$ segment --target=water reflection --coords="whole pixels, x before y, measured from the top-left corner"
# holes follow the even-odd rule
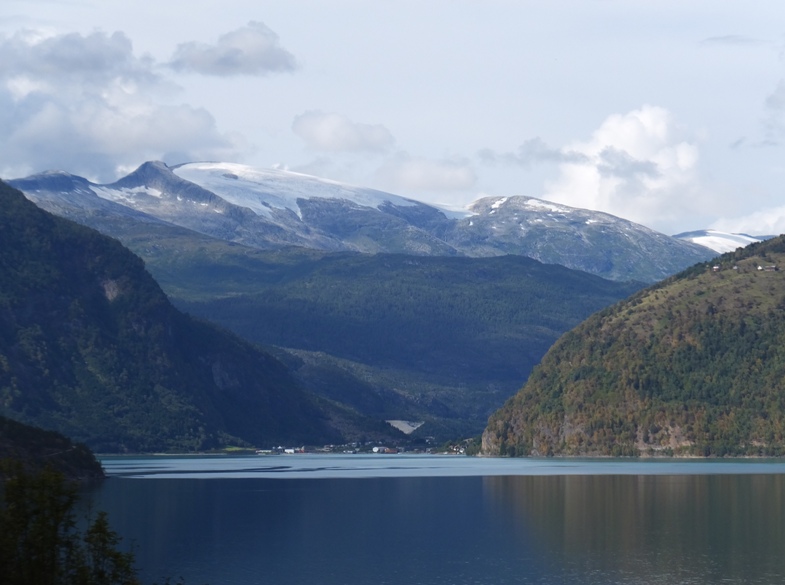
[[[273,478],[261,476],[239,479],[227,463],[210,460],[205,478],[165,479],[159,474],[148,480],[117,476],[94,488],[94,507],[108,511],[112,525],[134,546],[146,582],[184,576],[188,583],[219,585],[294,584],[348,585],[359,584],[453,585],[552,584],[579,585],[709,584],[718,583],[769,585],[785,583],[785,475],[775,473],[730,475],[546,475],[433,477]],[[368,474],[368,462],[359,460],[358,473]],[[186,465],[199,471],[199,462],[191,459]],[[593,463],[570,463],[588,470]],[[398,472],[410,474],[411,461]],[[225,476],[213,467],[218,464],[227,469]],[[534,461],[530,464],[542,466],[550,462]]]
[[[785,477],[778,475],[728,476],[610,476],[488,477],[484,479],[485,498],[497,509],[514,515],[520,531],[533,537],[553,567],[560,567],[563,582],[678,583],[785,583]]]
[[[331,584],[420,584],[424,585],[526,583],[542,582],[545,575],[522,535],[511,537],[505,532],[516,525],[505,512],[498,516],[484,504],[482,477],[461,478],[393,478],[353,480],[253,480],[239,479],[183,480],[162,479],[150,480],[113,478],[94,492],[96,507],[109,511],[112,523],[125,538],[135,543],[139,565],[147,581],[184,576],[188,583],[246,585],[268,583],[280,585],[308,583]]]

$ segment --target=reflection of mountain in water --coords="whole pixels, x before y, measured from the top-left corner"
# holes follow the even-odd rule
[[[710,476],[601,476],[485,477],[485,489],[492,504],[513,514],[528,539],[539,542],[552,564],[564,566],[566,582],[573,582],[668,583],[766,583],[783,582],[785,563],[782,553],[785,542],[785,478],[778,475]],[[588,579],[591,574],[602,576],[598,582]]]

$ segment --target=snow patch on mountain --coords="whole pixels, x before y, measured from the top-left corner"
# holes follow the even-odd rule
[[[259,215],[271,218],[273,209],[289,209],[302,218],[302,214],[297,199],[327,199],[344,200],[361,207],[379,208],[385,204],[391,204],[401,207],[418,205],[416,201],[372,189],[352,186],[334,181],[294,172],[271,169],[257,169],[246,165],[230,163],[199,162],[173,166],[172,171],[178,176],[211,191],[230,203],[250,209]]]
[[[141,195],[153,197],[160,200],[163,196],[162,191],[151,187],[147,187],[143,189],[117,188],[101,185],[93,185],[91,190],[99,197],[106,200],[111,201],[132,207],[137,198]]]
[[[497,209],[505,203],[508,199],[508,197],[503,197],[495,201],[491,206],[491,208],[495,210]]]
[[[765,238],[759,238],[743,234],[728,233],[715,230],[708,229],[706,230],[699,230],[681,233],[673,236],[675,238],[692,242],[710,249],[719,253],[725,253],[733,251],[740,247],[744,247],[755,242],[761,241]]]
[[[571,211],[574,208],[569,208],[565,206],[561,206],[544,200],[533,198],[525,198],[524,205],[530,209],[539,210],[544,210],[553,212],[564,213]]]
[[[147,223],[151,218],[221,239],[263,249],[285,246],[299,246],[323,250],[426,255],[462,255],[476,257],[521,254],[548,264],[559,264],[612,279],[654,282],[695,263],[713,258],[714,251],[687,238],[679,240],[609,214],[575,208],[525,196],[484,196],[463,209],[450,209],[371,189],[277,169],[256,169],[242,164],[213,162],[187,163],[173,167],[151,160],[111,185],[95,185],[85,179],[61,173],[42,174],[16,181],[16,185],[38,202],[45,200],[48,209],[71,218],[92,222],[111,233],[113,217],[121,217],[124,222],[136,217]]]

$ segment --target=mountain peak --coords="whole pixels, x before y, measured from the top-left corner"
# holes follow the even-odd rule
[[[417,201],[369,188],[359,187],[336,181],[279,169],[259,169],[236,163],[201,162],[181,164],[171,170],[178,176],[202,186],[234,204],[248,208],[258,214],[270,218],[274,210],[289,210],[302,217],[301,200],[338,200],[345,201],[355,206],[379,209],[382,205],[411,206],[420,205]]]
[[[689,241],[677,239],[615,216],[525,196],[485,197],[474,202],[462,213],[451,212],[429,204],[385,192],[278,169],[259,169],[236,163],[214,162],[191,162],[170,167],[159,161],[150,161],[115,183],[100,186],[81,179],[77,189],[83,194],[79,203],[85,210],[102,200],[206,235],[259,248],[272,248],[295,245],[312,249],[476,257],[516,254],[617,280],[654,282],[713,255],[713,251]],[[75,185],[33,178],[11,182],[50,210],[77,218],[78,213],[66,210]]]
[[[87,179],[59,170],[49,170],[21,179],[14,180],[13,183],[17,188],[23,191],[58,191],[62,192],[81,191],[89,191],[91,183]]]

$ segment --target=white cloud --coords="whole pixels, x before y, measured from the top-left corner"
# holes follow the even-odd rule
[[[88,35],[68,34],[45,37],[25,31],[0,40],[0,136],[0,174],[8,178],[49,169],[62,169],[102,181],[115,179],[118,168],[133,167],[148,159],[165,159],[169,156],[196,158],[227,158],[237,153],[241,142],[235,137],[222,135],[217,131],[214,119],[207,111],[186,105],[167,105],[155,100],[156,95],[171,91],[172,86],[155,72],[152,60],[135,56],[129,39],[121,32],[108,35],[99,32]]]
[[[204,75],[223,76],[248,75],[265,75],[272,72],[284,72],[296,70],[297,64],[294,55],[280,45],[278,35],[262,22],[249,22],[246,26],[222,35],[214,45],[196,42],[189,42],[178,45],[169,66],[178,71],[199,73]]]
[[[303,139],[310,149],[322,151],[341,152],[358,152],[362,151],[375,152],[382,152],[391,148],[395,141],[391,133],[382,125],[373,125],[354,122],[344,116],[334,113],[327,113],[320,111],[308,111],[294,118],[292,126],[293,132]]]
[[[757,211],[742,217],[732,218],[721,218],[714,222],[710,227],[713,229],[730,233],[743,233],[754,236],[771,235],[779,235],[785,233],[785,206],[771,208]]]
[[[453,160],[433,160],[420,157],[413,157],[405,153],[400,153],[384,163],[376,172],[376,180],[390,190],[419,191],[461,191],[470,189],[476,184],[476,176],[468,161],[459,159]]]
[[[603,211],[653,227],[663,226],[687,215],[701,215],[707,202],[706,195],[700,186],[697,168],[699,153],[696,145],[680,138],[680,133],[670,113],[663,108],[648,105],[628,113],[609,116],[593,134],[590,140],[569,145],[562,151],[576,153],[586,158],[560,164],[560,177],[546,185],[544,198],[569,205]]]
[[[161,79],[153,73],[151,60],[147,58],[138,58],[133,55],[131,42],[121,31],[110,35],[98,31],[86,36],[75,33],[46,36],[39,31],[23,30],[8,38],[0,39],[0,77],[4,79],[34,79],[42,83],[54,85],[66,82],[70,85],[98,87],[119,79],[142,86],[152,86],[162,83]]]

